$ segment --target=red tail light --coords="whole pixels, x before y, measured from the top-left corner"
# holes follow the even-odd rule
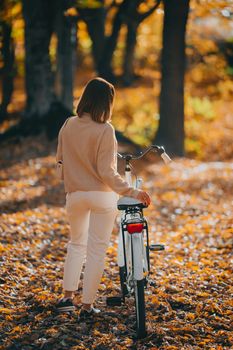
[[[143,230],[144,224],[140,222],[138,223],[131,223],[127,224],[127,230],[130,234],[137,233],[141,233]]]

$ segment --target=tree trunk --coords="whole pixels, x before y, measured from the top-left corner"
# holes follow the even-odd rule
[[[127,12],[127,31],[126,42],[125,53],[123,63],[123,75],[122,79],[125,86],[130,86],[135,79],[134,68],[134,63],[135,51],[137,40],[137,31],[139,26],[142,22],[144,20],[154,12],[160,4],[160,0],[159,0],[146,12],[142,14],[140,13],[139,8],[140,4],[143,3],[143,0],[131,0],[128,7]]]
[[[53,15],[50,10],[48,2],[44,0],[23,0],[23,11],[25,23],[25,44],[26,58],[25,63],[26,83],[27,103],[25,117],[31,117],[33,116],[42,117],[47,114],[55,98],[53,86],[53,78],[51,70],[51,65],[49,53],[49,48],[52,32],[52,21]]]
[[[61,8],[58,12],[55,26],[55,30],[57,34],[58,39],[57,52],[57,75],[58,89],[57,93],[59,101],[61,102],[64,107],[71,111],[73,110],[73,87],[75,74],[76,62],[77,33],[77,24],[70,19],[65,17],[63,13],[65,9]]]
[[[2,96],[0,108],[0,120],[5,119],[7,114],[7,108],[11,100],[12,95],[13,91],[14,67],[14,44],[11,35],[12,28],[11,25],[5,22],[1,22],[2,34],[2,50],[1,48],[3,59],[3,67],[1,72],[2,74]]]
[[[78,8],[78,11],[82,20],[86,23],[88,32],[90,37],[92,41],[92,54],[94,62],[94,69],[96,70],[97,74],[100,74],[100,63],[103,53],[104,46],[105,40],[105,10],[103,6],[103,4],[101,7],[97,8]]]
[[[136,45],[137,37],[137,32],[138,24],[140,23],[132,22],[130,21],[127,26],[127,32],[126,43],[124,59],[123,64],[123,74],[122,79],[125,86],[130,86],[132,83],[134,79],[134,57]]]
[[[112,67],[112,60],[114,52],[116,48],[118,38],[121,27],[124,22],[125,22],[126,18],[125,18],[129,4],[129,0],[122,0],[124,1],[120,4],[116,14],[113,20],[112,29],[110,36],[106,38],[105,45],[103,52],[102,58],[100,64],[100,75],[105,78],[111,81],[113,83],[115,79]]]
[[[160,100],[160,119],[158,131],[155,140],[156,143],[164,145],[169,153],[173,155],[180,156],[184,156],[184,83],[185,61],[185,35],[189,9],[189,0],[164,0],[164,15],[163,38],[162,61],[162,76]]]
[[[48,116],[51,110],[54,110],[53,104],[61,105],[61,109],[72,110],[73,100],[73,54],[72,47],[74,46],[71,40],[71,23],[64,16],[64,11],[66,8],[66,0],[34,0],[33,2],[29,0],[23,0],[23,11],[25,23],[25,42],[26,58],[25,62],[26,78],[26,84],[27,102],[25,114],[26,117],[37,117],[42,118]],[[60,81],[60,96],[57,97],[55,93],[55,78],[51,68],[49,49],[52,33],[56,31],[58,37],[57,58]]]

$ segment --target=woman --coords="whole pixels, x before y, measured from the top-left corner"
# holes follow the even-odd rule
[[[110,123],[115,92],[113,85],[101,78],[94,78],[88,82],[79,101],[77,108],[77,115],[67,119],[60,131],[58,136],[57,161],[62,161],[63,167],[63,176],[66,195],[66,207],[70,229],[70,240],[67,247],[67,255],[64,268],[64,296],[57,305],[58,311],[70,311],[75,309],[72,299],[75,290],[77,290],[84,258],[86,253],[86,261],[84,273],[82,308],[79,316],[85,318],[100,312],[93,305],[104,268],[104,260],[117,212],[117,205],[118,195],[124,195],[136,198],[148,205],[150,204],[150,197],[146,192],[132,188],[117,172],[117,143],[113,126]]]

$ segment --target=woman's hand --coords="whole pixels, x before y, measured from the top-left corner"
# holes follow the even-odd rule
[[[137,199],[142,202],[145,206],[149,206],[151,202],[151,199],[147,192],[141,191],[141,189],[138,195],[137,194]]]

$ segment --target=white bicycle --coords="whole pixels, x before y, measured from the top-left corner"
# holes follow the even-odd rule
[[[148,284],[148,279],[150,272],[150,258],[149,256],[150,250],[155,251],[164,250],[164,245],[158,244],[149,245],[149,235],[147,222],[143,214],[143,209],[147,207],[136,199],[129,197],[122,197],[118,202],[118,208],[121,212],[120,228],[119,232],[118,251],[118,255],[117,260],[119,268],[121,291],[121,297],[107,297],[107,304],[108,306],[120,305],[125,302],[125,298],[133,295],[135,299],[136,319],[136,332],[138,338],[143,338],[147,335],[146,328],[145,300],[144,291]],[[169,163],[171,160],[165,152],[164,148],[156,145],[152,145],[137,157],[130,154],[122,155],[118,153],[118,156],[125,161],[125,178],[129,185],[133,186],[132,171],[132,167],[129,161],[143,158],[149,151],[154,151],[160,154],[165,163]],[[143,180],[136,177],[134,188],[141,188]]]

